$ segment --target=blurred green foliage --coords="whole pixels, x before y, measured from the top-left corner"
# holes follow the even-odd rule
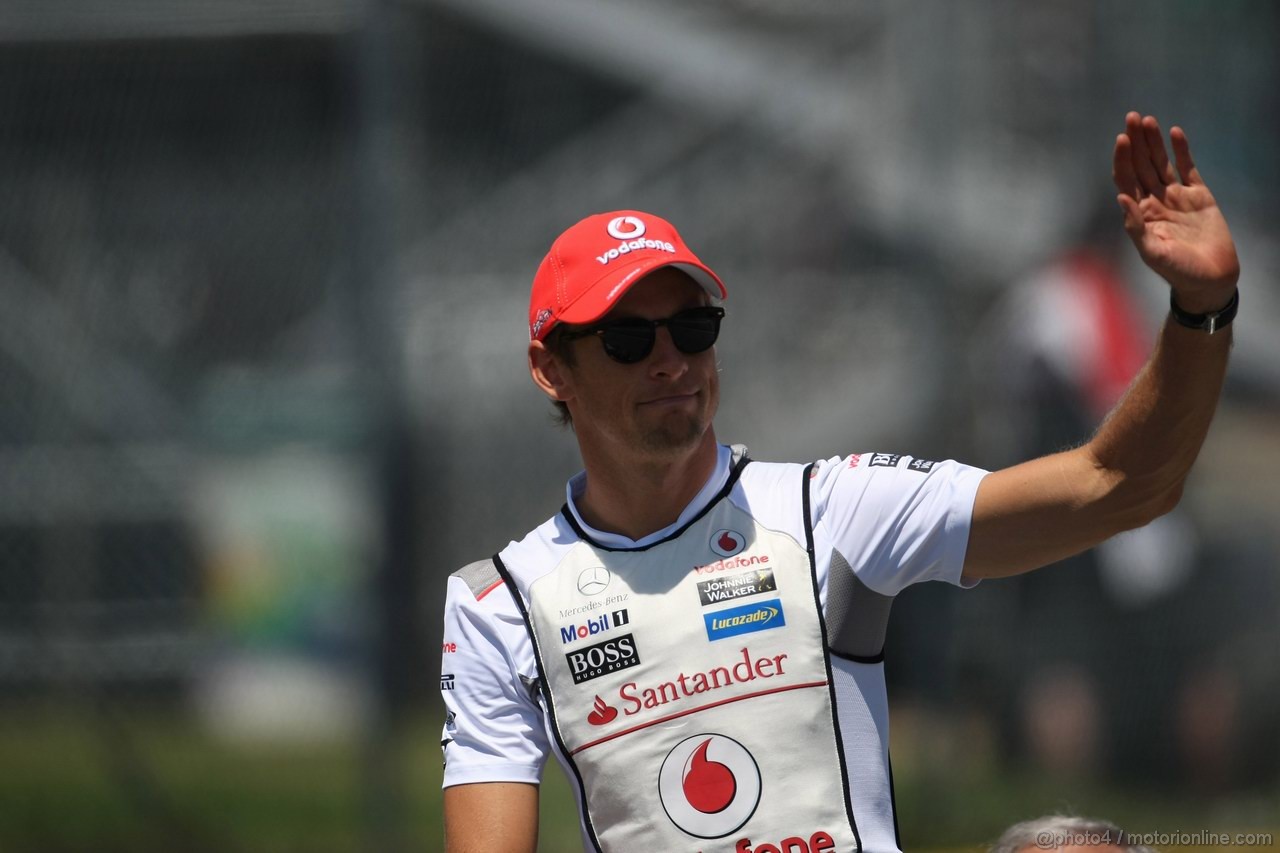
[[[0,708],[0,851],[7,853],[195,851],[294,851],[316,853],[381,849],[377,829],[366,824],[363,745],[357,741],[301,744],[231,744],[213,739],[186,714],[154,708],[131,708],[128,713],[60,704]],[[895,780],[904,846],[910,850],[978,850],[1014,821],[1057,811],[1103,816],[1134,831],[1261,830],[1280,834],[1280,791],[1200,801],[1171,798],[1157,791],[1116,790],[1083,779],[1072,782],[1037,778],[1035,773],[947,768],[927,778],[912,771],[900,772]],[[439,716],[423,715],[394,736],[395,772],[403,774],[408,793],[401,836],[409,850],[441,850]],[[560,769],[549,766],[543,787],[541,853],[566,853],[581,850],[572,793]]]

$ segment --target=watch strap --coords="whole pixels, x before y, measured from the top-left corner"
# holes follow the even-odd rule
[[[1204,331],[1211,335],[1230,324],[1238,312],[1239,298],[1237,289],[1233,294],[1229,302],[1219,311],[1200,314],[1191,314],[1180,308],[1172,291],[1170,295],[1170,311],[1175,321],[1184,327]]]

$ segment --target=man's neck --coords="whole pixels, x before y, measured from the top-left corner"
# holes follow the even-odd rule
[[[574,504],[583,521],[595,529],[618,534],[637,540],[672,524],[703,487],[716,467],[718,447],[713,430],[708,429],[697,446],[685,453],[669,457],[645,457],[622,459],[613,455],[592,453],[584,446],[583,455],[586,472],[586,485],[582,494],[575,497]]]

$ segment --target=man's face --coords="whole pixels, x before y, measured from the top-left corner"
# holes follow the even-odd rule
[[[714,349],[689,355],[677,350],[666,327],[658,328],[652,353],[636,364],[622,364],[610,359],[596,335],[570,342],[574,350],[574,364],[564,366],[570,396],[567,400],[580,440],[598,440],[652,456],[672,456],[696,447],[707,431],[718,408],[719,388]],[[684,273],[669,267],[655,271],[635,284],[602,320],[623,318],[664,319],[686,309],[707,304],[710,300],[703,289]]]

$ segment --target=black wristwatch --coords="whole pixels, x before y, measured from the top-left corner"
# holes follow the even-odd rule
[[[1170,297],[1170,307],[1171,313],[1176,322],[1185,327],[1204,331],[1211,335],[1230,324],[1236,315],[1239,303],[1238,288],[1227,304],[1219,311],[1202,314],[1190,314],[1179,307],[1171,290]]]

